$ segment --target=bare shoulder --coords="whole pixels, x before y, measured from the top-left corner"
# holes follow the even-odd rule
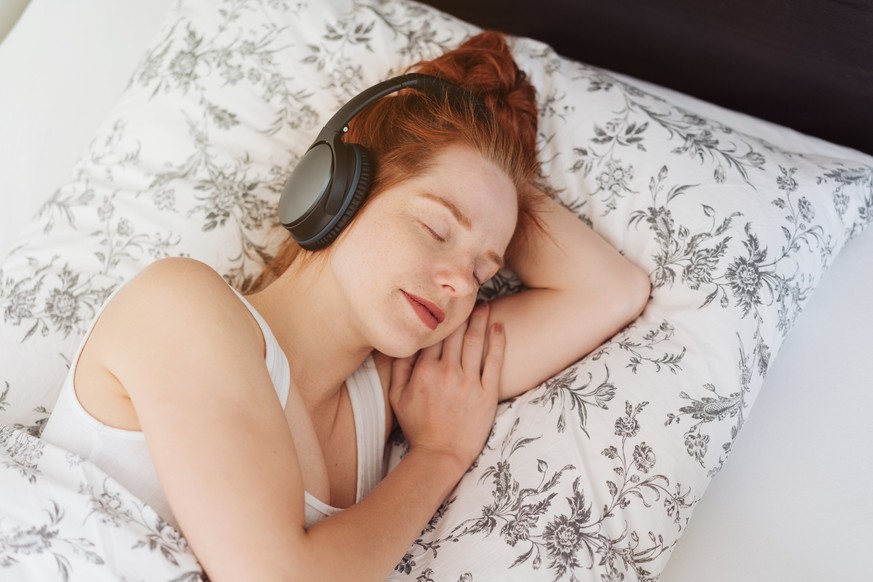
[[[208,308],[233,298],[233,293],[229,286],[213,268],[197,260],[186,258],[166,258],[154,262],[132,279],[116,296],[118,303],[135,303],[135,300],[142,300],[141,304],[143,308],[174,307],[186,307],[193,308],[198,305]]]
[[[188,259],[169,259],[154,263],[123,287],[105,309],[97,325],[104,325],[99,357],[127,393],[170,507],[199,558],[216,568],[251,568],[250,560],[239,560],[235,551],[241,547],[261,549],[275,543],[276,535],[285,535],[284,540],[298,540],[305,526],[303,481],[292,434],[264,361],[263,337],[256,321],[234,291],[207,265]],[[240,491],[257,491],[259,495],[240,495]],[[223,508],[219,520],[215,508]]]
[[[201,330],[205,332],[234,333],[250,329],[257,331],[256,323],[230,287],[214,269],[202,262],[186,258],[170,258],[157,261],[146,268],[125,286],[106,309],[105,317],[110,320],[119,319],[129,322],[163,324],[168,335],[173,332],[189,334]]]
[[[248,355],[263,357],[263,339],[256,322],[234,292],[215,270],[200,261],[184,258],[170,258],[156,261],[125,285],[105,309],[94,331],[95,348],[107,369],[130,365],[132,359],[147,359],[149,352],[146,348],[176,346],[187,351],[191,357],[220,357],[220,353],[232,349],[236,358],[244,358]]]
[[[75,369],[75,392],[80,403],[90,415],[107,425],[128,430],[142,430],[140,415],[132,400],[135,391],[156,393],[181,383],[185,388],[216,384],[209,372],[228,377],[236,365],[257,368],[255,360],[263,361],[263,337],[257,323],[233,291],[211,267],[192,259],[165,259],[153,263],[124,286],[104,308],[85,343]]]

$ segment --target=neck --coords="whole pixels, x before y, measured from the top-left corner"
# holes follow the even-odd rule
[[[280,277],[260,292],[246,297],[266,320],[289,361],[293,388],[301,394],[308,408],[313,412],[334,405],[345,381],[362,363],[373,350],[357,331],[356,318],[337,291],[338,287],[331,279],[330,269],[325,262],[316,260],[302,266],[298,260]]]

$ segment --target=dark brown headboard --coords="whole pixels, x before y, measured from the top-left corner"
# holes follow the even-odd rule
[[[430,4],[477,25],[544,41],[566,56],[652,82],[730,108],[873,154],[873,0],[428,0]]]

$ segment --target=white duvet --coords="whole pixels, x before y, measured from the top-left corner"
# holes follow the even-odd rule
[[[202,571],[183,537],[152,510],[98,468],[74,455],[18,429],[0,426],[0,572],[0,579],[12,581],[84,580],[93,581],[174,581],[201,580]]]

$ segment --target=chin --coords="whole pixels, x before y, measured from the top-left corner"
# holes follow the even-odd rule
[[[423,349],[438,343],[444,339],[445,334],[439,333],[439,329],[424,337],[411,333],[389,333],[377,339],[380,341],[374,342],[374,349],[390,357],[399,359],[411,356]]]
[[[423,324],[409,311],[404,299],[400,309],[392,312],[387,320],[369,320],[373,348],[378,351],[392,358],[405,358],[413,355],[423,349],[434,345],[442,341],[452,333],[457,327],[465,322],[466,317],[459,322],[453,317],[446,319],[434,329],[430,329]]]
[[[389,357],[397,359],[402,359],[413,355],[426,346],[417,346],[410,343],[402,345],[397,341],[390,342],[383,342],[377,343],[374,347],[375,350]]]

